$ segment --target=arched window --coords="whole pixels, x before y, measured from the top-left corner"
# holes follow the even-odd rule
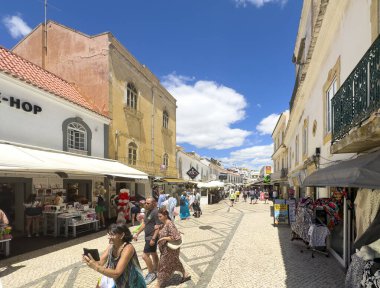
[[[168,128],[169,124],[169,115],[167,111],[164,111],[163,114],[163,126],[164,128]]]
[[[72,117],[74,118],[69,118],[63,121],[62,125],[63,145],[63,151],[65,151],[87,155],[91,155],[91,145],[92,133],[90,127],[79,117]]]
[[[131,165],[136,165],[137,159],[137,148],[138,148],[136,144],[132,142],[128,145],[128,164]]]
[[[126,106],[132,109],[137,109],[137,90],[135,86],[131,83],[128,83],[127,86],[127,90],[126,97],[125,102],[126,100]]]
[[[67,125],[67,146],[69,151],[72,150],[83,151],[87,152],[87,132],[84,126],[79,123],[75,122],[72,122]]]
[[[169,160],[168,156],[169,155],[165,153],[163,156],[163,163],[162,163],[165,167],[166,170],[168,167]]]

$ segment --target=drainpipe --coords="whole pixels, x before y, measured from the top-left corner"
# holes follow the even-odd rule
[[[119,142],[118,144],[119,140],[119,132],[117,129],[115,132],[115,160],[118,160],[118,150]]]
[[[154,166],[154,130],[154,120],[155,112],[154,114],[155,104],[155,99],[154,90],[155,86],[152,86],[151,93],[152,91],[152,104],[151,121],[151,157],[152,169]]]

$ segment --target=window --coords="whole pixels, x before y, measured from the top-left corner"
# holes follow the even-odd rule
[[[333,97],[337,91],[337,81],[335,78],[327,90],[326,93],[325,98],[326,96],[326,133],[330,133],[332,129],[332,121],[333,113],[332,108],[331,101]]]
[[[67,125],[67,145],[68,149],[70,149],[82,151],[87,151],[87,132],[85,127],[79,123],[75,122],[73,122]]]
[[[127,107],[131,108],[136,110],[137,108],[137,90],[133,84],[132,83],[128,83],[127,88],[126,103]]]
[[[163,126],[164,128],[168,128],[169,124],[169,116],[167,112],[165,110],[163,113]]]
[[[165,167],[166,170],[168,167],[168,161],[169,163],[168,158],[168,154],[165,153],[163,156],[163,163],[162,163]]]
[[[137,159],[137,145],[135,143],[131,142],[128,146],[128,164],[131,165],[136,165]]]
[[[297,134],[295,142],[295,161],[296,165],[298,164],[299,160],[299,138]]]
[[[302,139],[302,154],[305,156],[307,156],[307,147],[308,143],[307,145],[308,139],[308,127],[307,122],[306,120],[303,128]]]

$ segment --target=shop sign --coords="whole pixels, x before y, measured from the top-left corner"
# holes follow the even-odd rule
[[[0,94],[0,103],[7,104],[11,107],[16,109],[20,110],[20,109],[26,112],[37,114],[40,112],[42,112],[42,108],[40,106],[33,104],[30,103],[26,101],[23,101],[19,99],[12,96],[11,97],[1,96],[1,92]]]
[[[187,175],[192,179],[196,178],[199,174],[199,172],[193,167],[192,167],[187,171]]]
[[[288,218],[288,205],[287,205],[285,200],[281,199],[276,199],[274,205],[274,223],[275,225],[282,224],[287,224],[289,223]]]

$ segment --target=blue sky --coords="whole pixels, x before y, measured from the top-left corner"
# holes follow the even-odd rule
[[[162,82],[178,101],[177,120],[177,144],[183,146],[186,151],[195,151],[202,156],[212,157],[222,160],[225,166],[244,166],[256,169],[266,164],[271,164],[270,157],[273,152],[271,133],[280,113],[287,110],[294,82],[294,66],[291,61],[303,1],[291,0],[145,0],[106,1],[48,0],[48,18],[89,35],[110,31],[141,63],[146,65]],[[43,0],[13,0],[3,1],[0,13],[0,45],[10,49],[26,34],[44,20],[44,7]]]

